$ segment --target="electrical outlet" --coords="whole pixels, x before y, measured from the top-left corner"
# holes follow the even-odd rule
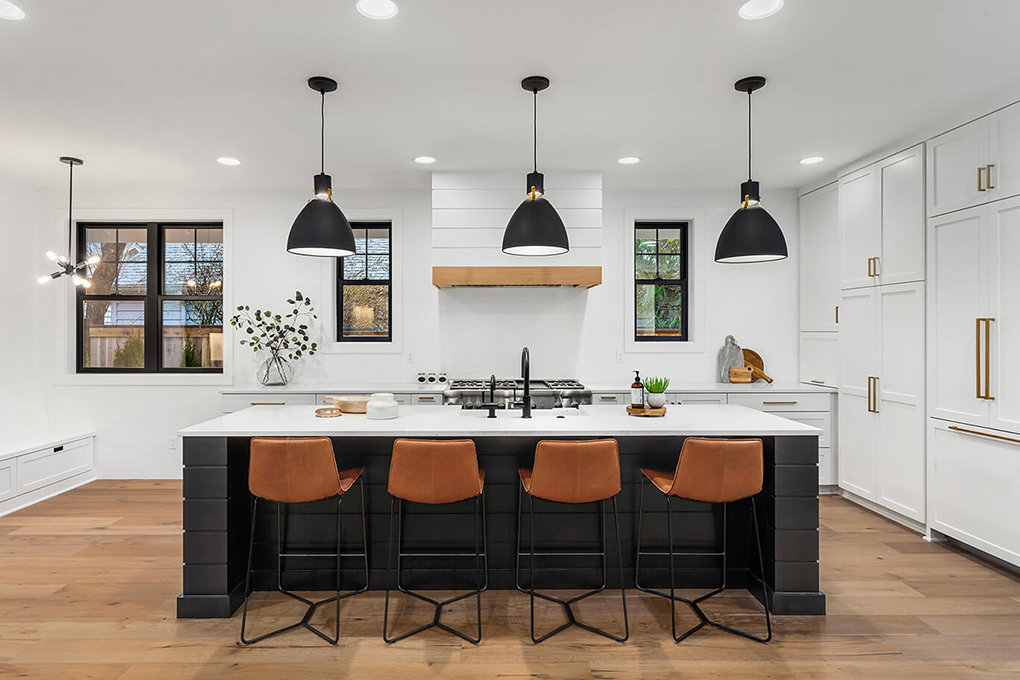
[[[412,352],[408,352],[406,356],[406,360],[407,364],[414,364],[415,362],[414,355]]]
[[[178,441],[176,436],[172,436],[167,439],[167,446],[168,450],[177,450],[177,441]]]
[[[624,353],[621,351],[617,351],[616,354],[616,363],[620,364],[624,363]]]

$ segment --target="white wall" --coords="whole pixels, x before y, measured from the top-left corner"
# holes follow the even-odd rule
[[[728,332],[763,355],[767,369],[777,380],[797,379],[797,212],[795,191],[770,191],[765,204],[783,227],[792,254],[788,261],[761,265],[723,266],[710,261],[716,236],[735,207],[733,191],[632,191],[603,186],[602,250],[603,285],[587,291],[570,289],[460,289],[439,291],[431,285],[432,243],[431,191],[423,190],[340,192],[336,200],[352,219],[385,211],[400,211],[403,340],[399,353],[319,354],[298,365],[298,382],[409,381],[421,370],[442,370],[454,375],[517,374],[521,346],[531,346],[534,374],[629,385],[630,369],[669,375],[675,382],[714,381],[715,353]],[[97,429],[97,467],[102,477],[179,477],[182,458],[173,433],[183,426],[218,415],[220,385],[123,384],[124,380],[76,376],[67,371],[67,350],[60,331],[71,318],[62,286],[36,286],[35,278],[46,271],[45,249],[58,249],[66,198],[62,191],[35,194],[5,185],[1,188],[0,233],[18,257],[0,271],[5,319],[25,320],[26,336],[0,335],[4,356],[34,357],[8,369],[21,380],[37,379],[48,388],[51,411],[59,422],[87,422]],[[228,194],[163,190],[144,192],[93,191],[83,179],[76,187],[76,209],[83,215],[214,213],[231,215],[226,281],[235,304],[275,307],[298,289],[318,300],[325,300],[332,285],[332,266],[328,261],[287,255],[285,244],[291,221],[308,197],[301,191],[252,190]],[[630,330],[624,309],[632,284],[625,280],[625,214],[636,209],[681,216],[696,210],[704,230],[704,299],[703,350],[695,353],[626,353],[621,364],[616,361]],[[252,384],[256,359],[246,349],[237,347],[222,383]],[[333,322],[325,313],[319,321]]]

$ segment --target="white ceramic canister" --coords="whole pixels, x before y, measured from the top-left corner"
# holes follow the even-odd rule
[[[399,412],[399,404],[395,399],[393,393],[373,393],[370,399],[366,406],[366,415],[367,419],[372,419],[381,420],[398,418]]]

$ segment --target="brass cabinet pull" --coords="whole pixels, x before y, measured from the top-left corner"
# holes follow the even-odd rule
[[[762,401],[763,405],[795,405],[799,402],[795,401]]]
[[[868,259],[868,277],[874,277],[879,276],[879,264],[880,257],[872,257]]]
[[[873,266],[873,258],[868,258],[868,274],[869,278],[874,276],[873,271],[872,264]]]
[[[1020,444],[1020,440],[999,435],[981,432],[959,427],[951,424],[948,429],[958,432],[966,434],[984,437],[999,440],[1017,444]]]
[[[983,192],[987,190],[983,187],[982,178],[982,171],[986,168],[978,167],[977,170],[977,178],[978,192]]]
[[[986,185],[988,190],[992,190],[996,188],[992,183],[992,168],[995,168],[994,164],[986,165]]]
[[[990,346],[991,324],[996,319],[992,318],[977,318],[975,331],[976,357],[976,398],[990,401],[996,398],[991,395],[990,384]],[[982,353],[982,326],[984,326],[984,345]],[[982,390],[982,372],[984,376],[984,385]]]
[[[871,413],[879,413],[878,402],[878,377],[872,376],[868,376],[868,411]]]
[[[984,367],[985,375],[985,389],[984,398],[987,400],[993,400],[996,398],[991,395],[990,382],[990,346],[991,324],[996,319],[992,318],[985,318],[983,321],[985,325]]]
[[[880,261],[880,257],[876,256],[874,259],[875,263],[874,268],[874,276],[878,277],[880,274],[881,265]]]
[[[835,323],[839,324],[839,307],[838,304],[835,308]]]
[[[980,318],[975,318],[975,358],[976,362],[975,369],[976,391],[976,398],[982,399],[983,395],[981,381],[981,327],[982,323]]]
[[[809,382],[816,384],[824,385],[826,383],[825,382],[821,380],[811,379]]]
[[[251,406],[270,405],[285,405],[285,403],[283,402],[251,402],[250,404]]]
[[[869,413],[873,412],[872,405],[872,377],[868,375],[867,380],[867,409]]]

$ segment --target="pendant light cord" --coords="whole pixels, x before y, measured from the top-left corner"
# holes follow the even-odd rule
[[[69,261],[76,261],[77,258],[72,253],[73,224],[72,217],[73,195],[73,172],[74,162],[69,163],[69,194],[68,217],[68,241],[67,256]]]
[[[534,172],[537,172],[537,94],[538,90],[536,88],[533,92],[533,156]]]
[[[320,161],[321,173],[324,174],[324,113],[325,91],[321,91],[320,119],[321,123],[320,128]]]
[[[752,169],[751,165],[752,153],[751,151],[752,139],[751,135],[752,131],[752,126],[751,122],[752,118],[751,105],[751,92],[748,90],[748,180],[752,181]]]

